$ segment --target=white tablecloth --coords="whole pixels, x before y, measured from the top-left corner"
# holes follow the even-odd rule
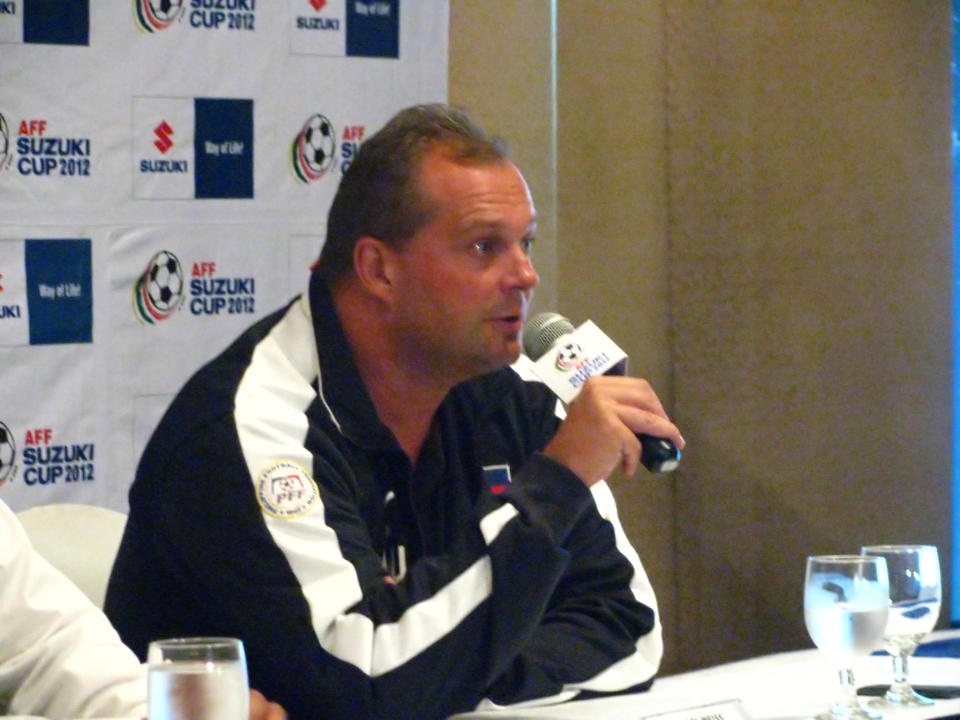
[[[639,694],[573,702],[557,705],[520,710],[476,712],[456,716],[457,720],[488,718],[549,718],[553,720],[634,720],[668,712],[731,700],[740,700],[748,716],[754,720],[799,720],[813,717],[828,708],[840,696],[838,674],[817,650],[812,649],[765,656],[657,679],[649,692]],[[960,659],[917,657],[909,661],[910,679],[913,684],[960,685]],[[889,684],[892,674],[892,660],[887,656],[871,656],[860,659],[854,667],[857,686]],[[960,699],[937,700],[931,707],[913,710],[881,710],[887,720],[922,720],[960,713]],[[930,640],[957,637],[960,631],[942,631],[931,635]]]

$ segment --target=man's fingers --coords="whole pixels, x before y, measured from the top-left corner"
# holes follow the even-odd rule
[[[250,711],[249,716],[250,720],[286,720],[287,715],[282,706],[274,702],[268,701],[258,690],[250,689]]]
[[[584,386],[582,393],[598,394],[619,404],[627,405],[651,412],[664,418],[668,417],[656,393],[647,381],[639,378],[619,376],[595,376],[590,378]]]

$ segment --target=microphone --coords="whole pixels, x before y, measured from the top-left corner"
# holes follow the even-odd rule
[[[534,371],[564,402],[570,402],[576,395],[588,377],[593,374],[624,375],[626,367],[626,354],[589,320],[577,328],[565,317],[557,313],[545,312],[531,317],[523,331],[523,347],[526,354],[534,363]],[[642,447],[641,462],[651,473],[665,473],[674,470],[679,464],[681,453],[672,441],[643,433],[636,433]],[[549,355],[552,349],[557,349],[553,356]]]

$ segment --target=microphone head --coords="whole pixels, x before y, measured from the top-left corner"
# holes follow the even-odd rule
[[[523,331],[523,347],[527,356],[536,361],[553,346],[557,339],[574,331],[575,327],[566,317],[554,312],[545,312],[536,315],[529,319]]]

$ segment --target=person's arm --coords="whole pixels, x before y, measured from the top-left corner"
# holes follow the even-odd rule
[[[144,670],[133,653],[123,645],[105,616],[64,576],[34,551],[17,519],[5,504],[0,503],[0,713],[40,715],[53,718],[118,717],[144,717],[146,713],[146,680]]]
[[[674,436],[683,443],[652,390],[644,381],[628,379],[611,383],[590,381],[588,390],[568,413],[558,406],[555,416],[548,411],[551,395],[546,406],[531,393],[532,405],[540,407],[541,425],[533,434],[540,436],[536,443],[556,458],[570,458],[569,465],[533,464],[541,472],[522,472],[512,488],[504,493],[508,500],[527,484],[542,485],[541,495],[555,492],[560,475],[573,476],[572,466],[584,487],[589,486],[596,504],[581,517],[561,543],[570,554],[569,565],[532,637],[491,687],[481,707],[496,707],[510,704],[555,702],[583,694],[618,692],[648,688],[659,665],[663,642],[654,593],[639,559],[620,525],[614,499],[606,483],[595,481],[620,464],[631,471],[637,463],[625,455],[638,450],[635,432],[643,431]],[[537,380],[520,365],[515,367],[519,376],[530,382]],[[622,417],[627,417],[634,427],[625,426]]]
[[[570,563],[543,617],[530,639],[491,686],[479,709],[521,704],[544,704],[564,701],[586,693],[611,693],[647,689],[656,673],[662,654],[662,637],[655,596],[639,558],[627,539],[619,522],[613,497],[606,483],[600,482],[591,488],[596,504],[595,510],[584,514],[564,543],[570,554]]]

